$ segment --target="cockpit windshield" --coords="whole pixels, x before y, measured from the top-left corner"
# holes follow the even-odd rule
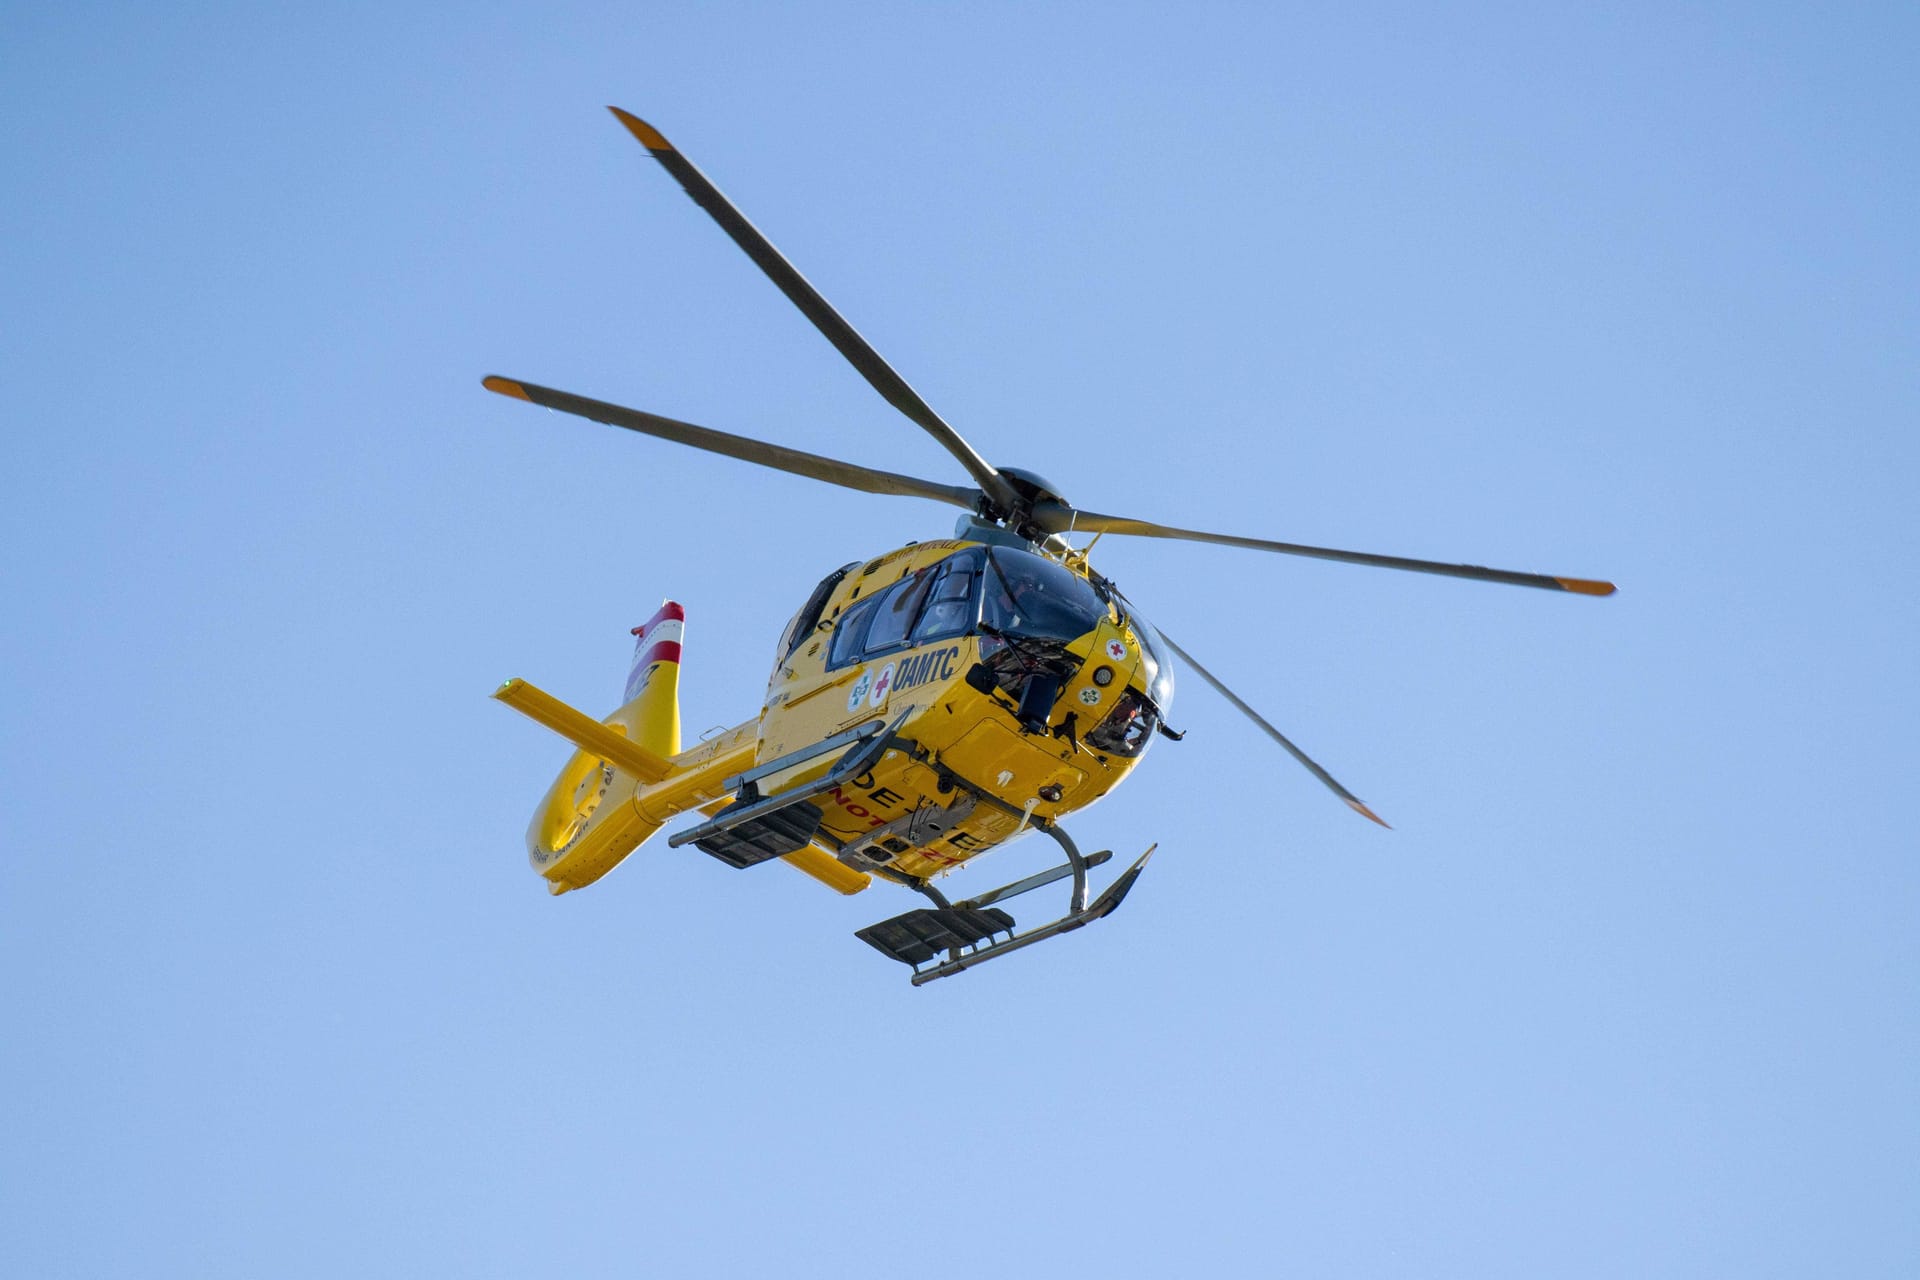
[[[1162,715],[1169,709],[1174,691],[1174,676],[1171,654],[1166,642],[1149,621],[1130,608],[1128,619],[1141,644],[1143,655],[1143,673],[1147,678],[1147,693]]]
[[[983,615],[986,624],[1003,634],[1068,643],[1092,630],[1109,616],[1109,606],[1086,580],[1060,564],[1041,556],[1005,547],[994,547],[987,551]]]

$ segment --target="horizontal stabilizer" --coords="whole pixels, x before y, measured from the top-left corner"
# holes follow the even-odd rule
[[[572,742],[583,750],[593,753],[646,783],[658,782],[673,772],[668,761],[633,742],[619,729],[602,723],[523,680],[511,679],[502,685],[492,696]]]

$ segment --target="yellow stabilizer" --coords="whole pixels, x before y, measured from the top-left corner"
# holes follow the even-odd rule
[[[845,865],[836,858],[820,849],[811,846],[784,856],[783,860],[798,870],[844,895],[856,894],[867,888],[872,881],[869,875]]]
[[[660,782],[673,771],[671,763],[633,742],[625,735],[624,726],[616,727],[599,722],[526,681],[515,678],[505,682],[492,696],[572,742],[584,751],[592,753],[622,769],[644,783]]]
[[[626,724],[604,724],[524,681],[515,679],[499,687],[494,697],[563,736],[580,748],[570,757],[534,814],[526,833],[530,865],[548,881],[550,892],[558,894],[595,882],[659,829],[665,820],[640,812],[633,803],[637,788],[672,777],[675,771],[671,762],[629,739]]]

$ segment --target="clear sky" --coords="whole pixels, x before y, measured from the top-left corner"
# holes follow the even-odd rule
[[[19,1277],[854,1275],[986,1267],[1005,1274],[1579,1277],[1920,1275],[1920,879],[1912,831],[1920,462],[1920,13],[1910,5],[154,5],[13,5],[0,24],[0,654],[8,700],[0,726],[0,1271]],[[836,491],[488,396],[478,379],[498,372],[944,482],[959,469],[877,398],[602,109],[615,102],[660,125],[987,458],[1040,471],[1088,508],[1274,538],[1618,580],[1604,601],[1189,546],[1105,540],[1095,559],[1153,617],[1396,826],[1361,822],[1190,677],[1170,718],[1188,733],[1072,827],[1085,847],[1162,851],[1112,921],[920,991],[851,932],[916,904],[898,889],[843,900],[781,866],[744,872],[659,842],[590,890],[552,901],[523,860],[522,829],[566,747],[485,696],[516,674],[600,713],[618,701],[634,626],[670,594],[689,611],[683,702],[689,733],[754,715],[780,626],[825,570],[952,527],[947,508]],[[973,892],[1043,864],[1029,840],[950,883]]]

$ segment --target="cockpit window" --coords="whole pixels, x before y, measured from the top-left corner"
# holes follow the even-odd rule
[[[913,633],[913,641],[916,645],[960,635],[972,629],[979,617],[977,586],[983,564],[982,552],[970,550],[955,555],[940,563],[925,605]]]
[[[1136,690],[1129,689],[1117,702],[1112,712],[1086,736],[1086,743],[1096,751],[1128,758],[1138,757],[1149,744],[1158,722],[1158,716],[1152,703]]]
[[[866,658],[961,635],[973,630],[979,619],[980,584],[985,566],[984,552],[970,548],[915,573],[847,609],[838,620],[826,665],[833,670]]]
[[[836,669],[860,658],[865,635],[876,606],[883,597],[875,596],[859,602],[844,611],[835,626],[834,636],[829,652],[828,667]]]
[[[782,662],[792,655],[806,637],[813,632],[818,623],[825,604],[833,590],[859,562],[855,561],[840,568],[822,580],[803,606],[790,621],[780,641],[779,651]]]
[[[1143,672],[1148,682],[1147,693],[1163,717],[1170,706],[1174,691],[1174,674],[1170,651],[1165,640],[1145,618],[1133,611],[1128,618],[1143,650]]]
[[[934,577],[932,569],[923,569],[892,585],[878,600],[863,646],[863,653],[873,654],[904,645],[926,597]]]
[[[1038,555],[997,546],[986,552],[984,615],[987,625],[1009,635],[1069,642],[1094,629],[1109,613],[1108,605],[1085,579],[1053,561]]]

